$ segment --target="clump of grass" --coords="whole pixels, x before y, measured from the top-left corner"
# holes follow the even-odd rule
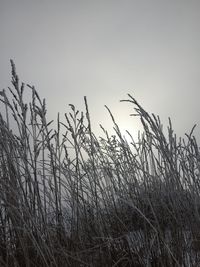
[[[57,119],[57,128],[53,130],[52,121],[47,121],[47,112],[45,100],[41,100],[34,87],[19,82],[14,63],[11,60],[12,72],[12,87],[0,92],[1,109],[0,122],[0,266],[7,266],[45,267],[70,266],[198,266],[200,259],[200,237],[199,232],[200,218],[199,214],[200,210],[199,182],[200,172],[200,153],[198,144],[192,130],[185,138],[178,139],[169,120],[168,131],[165,135],[159,118],[146,112],[132,96],[128,94],[128,99],[123,101],[132,103],[136,115],[140,118],[144,131],[135,141],[129,133],[132,142],[128,143],[122,134],[110,110],[106,107],[113,121],[115,135],[109,135],[102,125],[102,137],[97,138],[92,130],[88,105],[84,97],[86,112],[80,112],[71,104],[69,112],[65,114],[65,121],[61,123],[59,113]],[[26,103],[24,99],[24,87],[32,93],[30,103]]]

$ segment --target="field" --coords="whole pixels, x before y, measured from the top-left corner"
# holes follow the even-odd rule
[[[47,112],[45,100],[41,100],[34,87],[20,83],[14,64],[11,60],[12,72],[12,87],[0,92],[1,107],[0,122],[0,266],[4,267],[57,267],[61,266],[122,267],[166,267],[177,266],[194,267],[200,266],[200,152],[194,133],[194,127],[184,138],[178,138],[173,130],[170,120],[165,134],[159,117],[145,111],[130,94],[126,101],[132,103],[135,116],[139,117],[143,126],[143,133],[139,134],[136,141],[130,135],[132,142],[127,142],[116,123],[111,111],[107,108],[112,120],[116,135],[111,135],[102,127],[102,137],[96,137],[92,129],[87,99],[85,98],[85,112],[80,112],[71,104],[71,111],[65,115],[65,121],[61,122],[58,114],[56,130],[52,128],[52,121],[47,121]],[[24,98],[24,88],[32,93],[32,98],[26,104]]]

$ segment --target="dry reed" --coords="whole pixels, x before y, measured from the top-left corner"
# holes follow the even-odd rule
[[[71,104],[69,113],[65,114],[65,122],[61,122],[58,114],[57,129],[51,129],[52,121],[48,122],[46,116],[47,111],[45,100],[41,100],[34,87],[29,85],[20,84],[13,61],[11,61],[12,71],[12,87],[0,92],[2,111],[0,115],[0,265],[5,267],[16,266],[22,267],[95,266],[150,266],[200,266],[200,236],[199,232],[200,218],[199,214],[200,210],[199,184],[200,178],[200,151],[193,130],[184,138],[177,138],[169,119],[168,133],[164,134],[160,119],[153,114],[148,114],[130,94],[125,102],[131,102],[135,111],[135,115],[140,117],[144,131],[136,142],[132,137],[132,142],[128,143],[123,136],[110,110],[107,108],[113,121],[115,136],[110,136],[102,125],[103,137],[97,138],[92,130],[88,106],[86,97],[85,102],[86,111],[81,113]],[[24,103],[24,88],[31,91],[32,95],[30,103]]]

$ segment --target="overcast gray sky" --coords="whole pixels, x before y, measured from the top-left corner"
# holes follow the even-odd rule
[[[166,122],[169,115],[171,117],[176,131],[180,134],[190,130],[195,123],[200,123],[200,20],[200,0],[194,0],[105,0],[78,0],[0,0],[0,89],[7,87],[10,83],[10,69],[9,58],[14,59],[20,78],[27,83],[35,85],[41,97],[45,97],[48,105],[49,116],[55,118],[58,111],[62,113],[67,112],[69,103],[74,103],[78,108],[83,109],[83,95],[87,96],[95,129],[100,122],[108,127],[112,124],[105,109],[104,104],[109,106],[122,128],[127,128],[135,131],[137,124],[133,119],[128,118],[129,113],[133,113],[131,106],[118,101],[126,97],[127,92],[131,94],[149,111],[160,115],[162,120]]]

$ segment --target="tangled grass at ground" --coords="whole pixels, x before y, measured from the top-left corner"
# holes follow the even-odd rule
[[[33,93],[29,103],[24,103],[24,84],[19,82],[12,60],[12,88],[0,92],[1,107],[0,122],[0,266],[32,267],[103,266],[167,267],[176,266],[200,266],[200,150],[192,130],[184,139],[176,137],[169,119],[168,133],[164,134],[159,118],[146,112],[130,94],[128,99],[123,101],[131,102],[142,123],[144,131],[135,141],[130,134],[131,142],[127,142],[120,131],[110,110],[107,108],[113,121],[115,136],[110,136],[102,126],[103,137],[97,138],[92,130],[87,102],[85,97],[85,113],[77,111],[74,106],[70,104],[71,111],[65,115],[65,122],[61,122],[58,114],[57,129],[52,129],[52,122],[47,121],[45,100],[41,100],[34,87],[29,85],[25,86]]]

